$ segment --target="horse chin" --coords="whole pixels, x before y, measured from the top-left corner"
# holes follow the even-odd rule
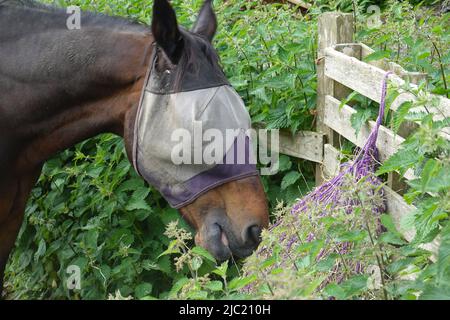
[[[213,255],[218,262],[222,262],[228,260],[232,256],[232,252],[226,242],[223,241],[223,232],[219,225],[213,225],[206,233],[202,235],[202,232],[198,232],[195,237],[196,245],[200,246],[204,248]]]

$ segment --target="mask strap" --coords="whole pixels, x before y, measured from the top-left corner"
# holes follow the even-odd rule
[[[147,70],[145,79],[138,106],[135,118],[134,130],[133,139],[132,162],[135,169],[138,174],[141,175],[138,169],[137,162],[137,156],[138,124],[140,118],[143,100],[144,100],[145,91],[149,81],[151,73],[155,65],[157,54],[157,47],[156,42],[152,42],[152,51],[150,59],[150,64]]]

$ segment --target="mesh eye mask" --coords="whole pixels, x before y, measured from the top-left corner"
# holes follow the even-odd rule
[[[133,149],[133,164],[137,172],[150,184],[157,188],[173,208],[180,208],[190,203],[209,190],[227,182],[251,176],[258,175],[253,155],[251,141],[247,130],[251,128],[250,117],[241,98],[228,82],[223,72],[210,64],[203,62],[195,72],[186,70],[179,85],[174,86],[176,73],[168,71],[158,71],[156,67],[158,56],[155,47],[141,100],[138,108],[135,125]]]

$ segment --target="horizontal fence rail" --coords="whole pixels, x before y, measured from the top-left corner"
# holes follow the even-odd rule
[[[325,76],[326,76],[363,95],[380,104],[381,96],[381,85],[386,71],[375,66],[371,65],[339,51],[336,48],[344,49],[349,45],[343,44],[334,47],[325,48]],[[445,117],[450,117],[450,100],[440,96],[435,96],[439,101],[439,108],[429,107],[428,111],[423,108],[416,108],[415,111],[432,112],[435,120],[441,120]],[[392,102],[391,110],[396,111],[401,104],[406,101],[412,101],[416,98],[410,93],[404,92]],[[388,80],[399,85],[405,85],[405,80],[394,74]],[[417,87],[413,84],[410,84],[411,87]],[[446,130],[447,135],[450,132]],[[349,44],[353,46],[356,44]]]

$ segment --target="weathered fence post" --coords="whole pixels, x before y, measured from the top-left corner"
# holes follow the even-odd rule
[[[318,46],[317,77],[318,81],[317,88],[317,111],[316,126],[317,132],[325,133],[325,139],[327,143],[338,148],[338,135],[331,129],[324,124],[325,95],[330,95],[340,99],[344,98],[349,94],[348,89],[337,83],[325,76],[325,68],[324,49],[339,43],[352,43],[354,33],[353,22],[353,15],[349,13],[326,12],[319,16],[318,23]],[[320,185],[323,180],[323,167],[319,163],[316,167],[316,185]]]

